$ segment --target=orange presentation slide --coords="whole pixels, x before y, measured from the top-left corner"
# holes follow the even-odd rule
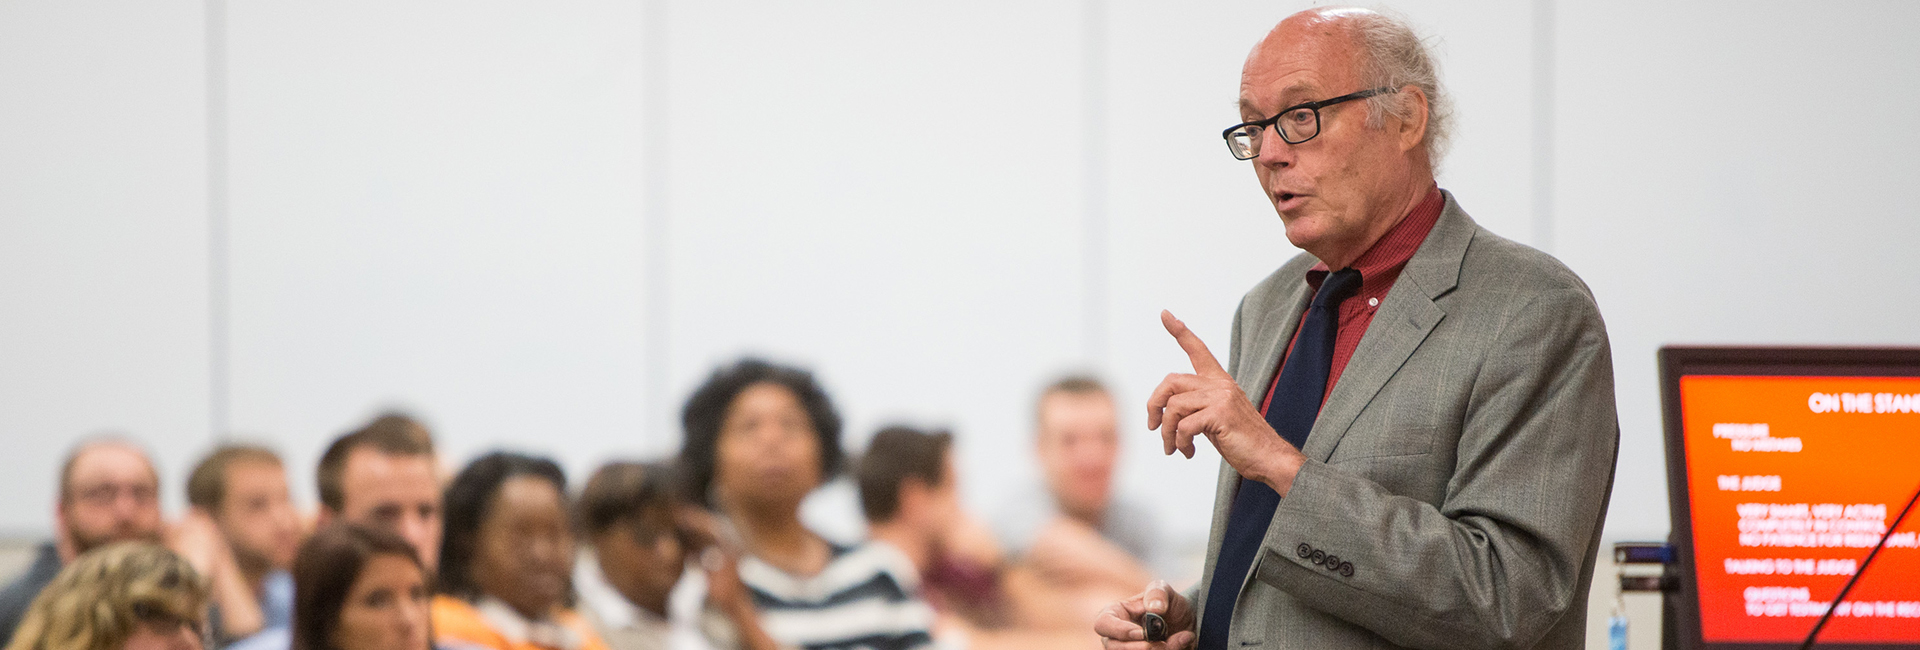
[[[1693,548],[1704,642],[1797,643],[1803,639],[1920,486],[1920,378],[1732,376],[1682,376],[1680,384]],[[1823,643],[1920,643],[1920,518],[1917,512],[1904,521],[1820,634]]]

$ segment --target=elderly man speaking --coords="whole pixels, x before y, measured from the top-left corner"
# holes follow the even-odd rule
[[[1148,427],[1160,429],[1166,453],[1193,454],[1195,437],[1205,436],[1223,458],[1203,582],[1187,595],[1158,584],[1103,611],[1094,628],[1110,649],[1189,648],[1578,648],[1583,644],[1586,598],[1612,478],[1618,435],[1608,340],[1594,300],[1580,279],[1553,258],[1476,226],[1452,194],[1437,188],[1432,169],[1447,132],[1448,106],[1428,53],[1412,30],[1395,19],[1360,9],[1321,8],[1290,16],[1269,33],[1244,63],[1239,102],[1242,122],[1224,133],[1230,153],[1251,165],[1294,245],[1305,250],[1245,294],[1234,320],[1226,368],[1182,322],[1163,312],[1162,322],[1188,355],[1194,372],[1168,375],[1148,400]],[[1168,638],[1148,640],[1146,613],[1161,616]]]

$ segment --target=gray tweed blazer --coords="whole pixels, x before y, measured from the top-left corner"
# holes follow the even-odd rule
[[[1308,460],[1273,517],[1252,570],[1239,591],[1228,643],[1235,649],[1422,648],[1582,648],[1587,596],[1614,471],[1618,433],[1609,342],[1595,300],[1582,281],[1555,258],[1479,228],[1448,193],[1439,221],[1394,284],[1326,402],[1303,450]],[[1228,368],[1250,399],[1261,401],[1312,293],[1303,274],[1317,260],[1302,253],[1246,293],[1234,319]],[[1239,478],[1234,469],[1221,463],[1205,574],[1211,577]],[[1204,582],[1189,594],[1203,610],[1208,587]]]

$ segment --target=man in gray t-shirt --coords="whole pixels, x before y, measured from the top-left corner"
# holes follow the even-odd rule
[[[1163,552],[1157,526],[1146,509],[1113,495],[1113,475],[1119,452],[1118,421],[1114,403],[1106,387],[1090,377],[1069,377],[1050,384],[1040,396],[1036,410],[1035,452],[1044,473],[1045,497],[1026,490],[997,513],[993,526],[1004,547],[1046,580],[1059,585],[1136,589],[1142,579],[1151,579]]]

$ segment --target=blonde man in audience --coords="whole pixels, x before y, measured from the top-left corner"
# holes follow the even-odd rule
[[[73,448],[62,465],[55,515],[55,540],[42,544],[32,565],[0,593],[0,638],[11,637],[33,599],[66,565],[88,551],[120,540],[159,541],[162,535],[158,475],[144,450],[129,441],[115,437],[103,437],[85,441]]]
[[[154,543],[120,542],[87,552],[57,574],[33,602],[6,650],[202,650],[208,592],[200,575],[182,557]]]
[[[1002,509],[994,526],[1004,545],[1051,587],[1085,592],[1089,617],[1114,596],[1128,594],[1153,577],[1153,566],[1160,562],[1162,543],[1147,509],[1114,494],[1114,473],[1120,450],[1117,413],[1109,390],[1091,377],[1071,376],[1054,382],[1043,390],[1036,406],[1034,450],[1043,470],[1046,496],[1037,499],[1025,491]]]

